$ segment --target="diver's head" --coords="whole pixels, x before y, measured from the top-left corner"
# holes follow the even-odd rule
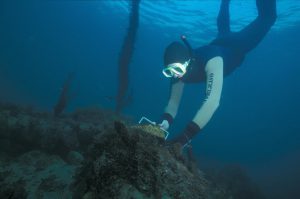
[[[164,59],[164,65],[163,74],[167,77],[172,77],[181,78],[186,72],[188,66],[190,62],[190,55],[188,50],[186,46],[179,42],[173,42],[165,48]]]

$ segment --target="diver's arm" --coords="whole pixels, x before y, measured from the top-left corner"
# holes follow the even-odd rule
[[[172,82],[170,90],[170,94],[168,103],[164,111],[164,113],[162,117],[162,120],[167,120],[170,125],[175,117],[176,117],[178,109],[182,95],[184,86],[184,83],[181,81],[180,80]]]
[[[204,128],[204,127],[209,121],[218,107],[219,105],[222,90],[223,80],[223,60],[222,58],[218,56],[213,58],[208,61],[205,68],[207,80],[206,81],[206,98],[200,109],[198,111],[193,119],[193,123],[195,123],[200,129]]]
[[[206,74],[207,78],[206,93],[206,98],[200,109],[198,111],[192,121],[188,123],[184,131],[174,138],[170,143],[179,143],[183,147],[187,145],[191,140],[209,121],[219,105],[223,82],[223,60],[220,56],[212,58],[208,61],[205,67]]]

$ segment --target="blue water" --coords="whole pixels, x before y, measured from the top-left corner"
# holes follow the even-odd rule
[[[249,54],[242,66],[224,80],[224,86],[220,106],[213,118],[201,133],[193,140],[194,150],[202,166],[220,165],[237,163],[242,165],[271,198],[294,198],[300,182],[300,104],[299,62],[300,42],[299,34],[300,28],[300,2],[293,0],[278,0],[278,20],[266,37],[256,49]],[[9,101],[24,104],[31,104],[45,110],[51,110],[57,99],[64,81],[70,72],[75,71],[76,75],[72,89],[73,96],[68,111],[81,107],[94,105],[114,109],[114,101],[107,100],[107,96],[114,98],[117,88],[117,62],[124,36],[128,26],[128,1],[25,1],[16,3],[7,0],[0,3],[0,101]],[[220,2],[216,0],[196,1],[158,1],[142,0],[140,9],[141,19],[130,74],[130,85],[134,93],[134,102],[124,110],[124,114],[129,114],[137,121],[142,115],[156,120],[163,111],[168,95],[169,81],[161,74],[163,49],[172,41],[179,40],[180,34],[186,34],[194,48],[207,43],[216,36],[216,18]],[[171,129],[172,136],[182,130],[187,122],[191,120],[202,102],[204,94],[204,85],[192,85],[187,87],[178,115]],[[255,1],[232,0],[231,10],[232,30],[239,30],[256,17]]]

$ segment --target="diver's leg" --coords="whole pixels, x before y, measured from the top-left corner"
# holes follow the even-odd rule
[[[230,32],[230,21],[229,8],[229,4],[230,0],[222,0],[221,3],[219,13],[217,18],[218,36],[219,37],[226,34]]]
[[[264,37],[270,29],[275,22],[277,17],[276,10],[276,0],[256,0],[256,4],[258,12],[258,15],[256,19],[243,29],[240,31],[234,34],[232,42],[241,50],[244,52],[247,52],[251,50],[257,46],[258,44]]]

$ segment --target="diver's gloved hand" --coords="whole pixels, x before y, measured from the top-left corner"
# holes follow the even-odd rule
[[[160,124],[157,125],[159,125],[161,129],[165,130],[169,130],[168,129],[170,125],[168,121],[167,120],[163,120]]]
[[[174,119],[172,115],[168,113],[164,113],[161,117],[160,121],[158,122],[159,126],[163,128],[165,130],[167,130],[170,126],[172,124],[173,120]]]
[[[186,127],[183,132],[178,135],[174,138],[166,141],[166,145],[180,144],[181,148],[183,148],[188,145],[191,141],[192,138],[200,131],[200,127],[195,123],[194,122],[190,122]]]
[[[166,144],[168,145],[177,144],[181,144],[179,145],[183,148],[191,142],[191,139],[184,133],[186,132],[184,132],[180,134],[174,138],[167,141]]]

